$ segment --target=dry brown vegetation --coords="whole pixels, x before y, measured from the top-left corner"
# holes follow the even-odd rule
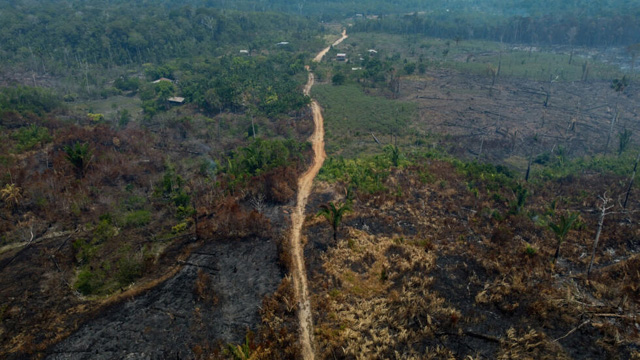
[[[516,179],[496,187],[496,176],[440,161],[423,159],[416,165],[394,170],[384,184],[389,189],[402,190],[372,194],[357,193],[353,212],[346,217],[344,235],[336,244],[330,241],[329,229],[318,220],[308,220],[310,248],[322,254],[310,263],[315,310],[317,351],[321,358],[496,358],[503,359],[624,358],[636,356],[639,345],[637,267],[638,212],[628,212],[609,215],[602,235],[605,239],[596,252],[596,270],[587,278],[586,270],[597,223],[598,196],[606,190],[618,194],[623,192],[623,180],[612,176],[576,175],[571,183],[560,180],[522,184],[530,194],[521,210],[514,209]],[[570,231],[556,267],[552,263],[556,241],[547,224],[569,210],[580,212],[580,227]],[[317,202],[342,192],[321,193]],[[420,174],[431,174],[428,181],[420,181]],[[553,199],[557,205],[551,209]]]
[[[89,117],[66,111],[40,116],[6,112],[0,121],[3,131],[0,143],[0,187],[10,189],[15,196],[2,199],[0,213],[0,270],[3,274],[0,284],[0,354],[15,356],[39,354],[71,333],[86,321],[102,314],[125,299],[140,295],[175,273],[190,251],[207,241],[254,236],[270,238],[285,226],[277,207],[292,201],[297,175],[305,166],[306,154],[299,155],[285,167],[278,167],[235,185],[225,173],[216,175],[210,163],[222,163],[230,151],[246,145],[252,140],[242,136],[217,142],[217,123],[183,107],[142,124],[132,123],[122,130],[108,121],[97,123]],[[308,115],[303,114],[299,120],[284,117],[273,121],[263,119],[262,130],[275,133],[291,123],[294,129],[310,130]],[[216,304],[217,296],[203,273],[194,284],[194,294],[207,304]],[[87,144],[88,154],[80,172],[67,157],[66,147]],[[245,117],[223,114],[219,120],[228,131],[244,126]],[[28,131],[49,135],[24,148],[18,135]],[[201,348],[218,349],[208,338]],[[303,140],[307,133],[296,134],[296,139]]]

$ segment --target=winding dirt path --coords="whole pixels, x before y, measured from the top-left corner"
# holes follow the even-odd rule
[[[304,221],[304,210],[311,191],[314,178],[318,173],[326,157],[324,146],[324,123],[319,104],[313,99],[311,105],[315,128],[310,138],[314,154],[313,162],[311,166],[298,180],[297,204],[292,214],[292,234],[291,239],[292,261],[292,275],[295,294],[298,301],[298,317],[300,325],[300,341],[302,349],[302,356],[304,360],[314,359],[313,342],[313,322],[310,304],[304,255],[304,247],[301,243],[301,232]],[[304,88],[304,94],[309,95],[315,80],[314,75],[307,65],[308,75],[308,81]],[[321,51],[312,61],[320,62],[325,54],[330,50],[331,45]],[[347,38],[346,30],[342,30],[342,37],[334,42],[332,46],[337,45]]]

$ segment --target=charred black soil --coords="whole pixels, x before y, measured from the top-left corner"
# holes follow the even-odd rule
[[[263,239],[241,239],[206,244],[194,251],[188,259],[182,262],[183,268],[175,276],[140,296],[126,300],[121,304],[112,307],[103,314],[80,327],[78,331],[48,351],[47,359],[92,359],[137,358],[161,359],[172,358],[195,358],[198,349],[213,349],[220,343],[243,343],[247,330],[256,329],[260,321],[258,309],[264,297],[275,292],[282,278],[282,272],[277,262],[278,254],[274,242]]]

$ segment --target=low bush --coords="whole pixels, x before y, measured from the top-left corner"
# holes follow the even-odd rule
[[[150,223],[151,219],[151,212],[147,210],[135,210],[129,212],[125,214],[124,219],[124,227],[142,227]]]

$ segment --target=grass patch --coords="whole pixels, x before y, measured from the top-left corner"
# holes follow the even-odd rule
[[[151,219],[151,212],[147,210],[135,210],[125,214],[124,219],[124,227],[141,227],[146,225],[150,223]]]
[[[351,187],[370,194],[387,190],[384,184],[390,173],[391,167],[401,167],[410,163],[400,151],[397,147],[387,146],[383,154],[364,156],[354,159],[346,159],[342,157],[329,157],[324,163],[318,175],[318,179],[325,181],[332,182],[338,181],[347,184]]]
[[[341,86],[325,85],[314,85],[312,96],[322,105],[324,112],[325,126],[328,143],[327,151],[330,155],[341,153],[346,156],[361,152],[356,150],[357,143],[356,138],[361,137],[371,138],[371,132],[380,137],[393,134],[402,136],[406,131],[407,126],[413,118],[416,111],[416,104],[391,100],[385,98],[370,96],[364,93],[358,85],[350,84]]]
[[[532,171],[533,176],[544,181],[561,179],[586,172],[593,172],[601,174],[610,174],[623,177],[629,176],[633,169],[636,152],[628,152],[620,156],[610,155],[604,155],[586,156],[581,158],[571,159],[565,159],[561,156],[551,155],[547,162],[539,161],[533,164]]]
[[[111,96],[105,99],[89,100],[80,102],[77,102],[73,109],[81,113],[92,113],[103,114],[106,121],[114,123],[118,123],[125,109],[131,120],[139,120],[142,116],[142,112],[141,101],[138,96],[129,96],[117,95],[115,96]]]
[[[575,56],[571,64],[568,63],[568,55],[542,52],[511,51],[507,50],[502,55],[501,76],[521,78],[542,81],[548,81],[551,77],[560,81],[581,81],[585,59]],[[489,65],[497,69],[501,56],[495,52],[485,56],[474,56],[472,61],[468,62],[462,61],[448,61],[439,65],[462,71],[482,75],[487,75]],[[589,61],[589,79],[612,79],[620,76],[621,72],[614,66],[597,62]]]

